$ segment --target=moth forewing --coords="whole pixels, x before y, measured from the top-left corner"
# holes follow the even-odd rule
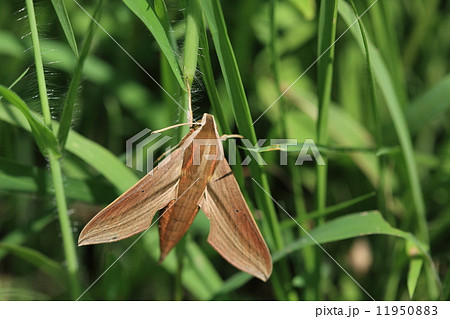
[[[179,144],[178,148],[162,161],[151,171],[134,185],[91,219],[81,232],[78,241],[78,246],[94,244],[114,242],[129,237],[147,229],[150,225],[155,213],[176,198],[176,192],[181,172],[183,155],[187,144],[191,143],[195,132],[193,131],[186,135]]]

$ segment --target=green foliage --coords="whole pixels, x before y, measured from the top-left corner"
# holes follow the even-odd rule
[[[371,299],[351,278],[355,279],[374,299],[448,299],[450,283],[448,252],[450,199],[449,68],[449,5],[438,1],[379,1],[366,12],[374,0],[352,1],[279,0],[230,2],[215,0],[175,1],[124,0],[120,3],[100,1],[82,3],[89,15],[72,2],[52,0],[53,9],[40,11],[36,24],[31,0],[26,0],[30,18],[18,20],[11,2],[1,1],[0,18],[0,219],[0,300],[77,299],[109,266],[114,265],[82,296],[81,300],[173,300],[246,300]],[[255,145],[258,139],[297,139],[297,146],[266,142],[261,149],[245,150],[238,141],[239,157],[264,158],[267,167],[251,161],[249,167],[233,166],[235,174],[273,255],[274,273],[266,284],[232,267],[206,243],[210,224],[201,211],[181,244],[160,266],[157,225],[141,236],[106,245],[76,247],[74,243],[81,229],[94,214],[139,180],[142,175],[125,165],[125,141],[146,127],[154,130],[185,121],[189,101],[188,88],[192,91],[195,119],[207,111],[215,116],[221,134],[241,134]],[[328,165],[316,167],[315,163],[293,164],[307,139],[313,139]],[[280,165],[280,149],[287,147],[287,165]],[[177,142],[184,132],[168,132]],[[51,280],[36,284],[34,279],[42,275]],[[58,26],[41,32],[42,23]],[[31,36],[22,38],[24,30],[31,30]]]
[[[59,20],[61,26],[63,30],[66,37],[66,39],[74,54],[78,57],[78,48],[75,37],[69,17],[63,0],[52,0],[52,4]]]
[[[51,130],[40,120],[32,113],[30,109],[24,101],[13,91],[1,85],[0,86],[0,96],[4,97],[10,104],[16,106],[22,113],[31,128],[34,137],[39,148],[44,156],[47,156],[49,151],[55,156],[60,156],[60,151],[58,143],[55,136]]]
[[[182,74],[175,53],[172,48],[169,41],[168,36],[161,22],[158,18],[154,11],[154,9],[149,1],[145,0],[122,0],[136,15],[147,27],[152,34],[154,38],[157,42],[162,52],[165,56],[173,72],[181,87],[185,89],[185,84],[181,76]]]

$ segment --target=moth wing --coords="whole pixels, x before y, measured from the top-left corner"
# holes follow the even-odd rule
[[[239,269],[265,281],[269,278],[272,271],[272,262],[270,253],[264,240],[240,190],[239,186],[227,162],[224,158],[219,163],[212,178],[208,184],[199,205],[210,220],[210,230],[208,241],[215,249],[219,253],[230,263]]]
[[[166,158],[148,174],[104,209],[91,219],[81,232],[78,241],[78,245],[86,245],[111,242],[117,241],[131,236],[149,228],[152,220],[156,212],[164,207],[172,200],[176,198],[176,191],[181,172],[183,149],[179,148]]]

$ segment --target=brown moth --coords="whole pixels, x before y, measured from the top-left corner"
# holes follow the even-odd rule
[[[156,212],[164,209],[159,221],[161,255],[161,262],[187,231],[201,207],[210,221],[210,230],[208,241],[228,262],[237,268],[265,281],[270,277],[272,270],[271,255],[240,190],[232,171],[224,155],[222,144],[213,115],[204,114],[200,125],[192,126],[190,131],[183,139],[176,150],[136,184],[91,219],[82,231],[78,241],[79,246],[118,241],[148,229]]]

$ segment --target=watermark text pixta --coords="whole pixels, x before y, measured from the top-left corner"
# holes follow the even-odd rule
[[[238,148],[236,139],[229,139],[224,142],[220,140],[212,139],[193,139],[193,165],[200,165],[202,160],[222,160],[225,156],[231,166],[236,165],[247,166],[251,161],[255,161],[261,166],[268,165],[262,156],[262,152],[275,151],[279,152],[279,165],[283,166],[288,164],[288,153],[292,156],[296,156],[295,165],[302,165],[306,162],[316,162],[317,165],[326,165],[313,139],[306,139],[302,141],[295,139],[259,139],[255,145],[247,139],[240,139],[241,148],[248,151],[245,158],[239,163],[237,161]],[[126,165],[137,170],[149,172],[153,169],[155,160],[155,152],[166,145],[166,152],[169,158],[172,148],[168,146],[172,138],[158,133],[153,133],[148,129],[144,129],[126,141]],[[226,143],[227,154],[223,151],[223,143]]]

